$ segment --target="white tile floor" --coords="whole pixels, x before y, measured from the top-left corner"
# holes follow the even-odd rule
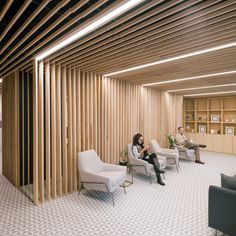
[[[166,186],[162,187],[156,183],[150,184],[148,179],[142,176],[136,176],[134,184],[127,188],[127,194],[125,195],[122,189],[118,189],[115,193],[116,206],[113,208],[110,197],[106,194],[93,191],[92,196],[85,191],[79,196],[76,192],[64,197],[36,207],[20,192],[9,183],[6,178],[0,175],[0,236],[11,235],[92,235],[112,235],[119,236],[124,235],[175,236],[203,236],[214,235],[214,231],[207,226],[208,189],[209,185],[220,185],[220,173],[224,173],[230,175],[236,174],[236,156],[215,153],[203,152],[202,159],[206,162],[205,166],[193,163],[180,162],[181,168],[180,174],[176,172],[175,168],[167,170],[166,177]]]

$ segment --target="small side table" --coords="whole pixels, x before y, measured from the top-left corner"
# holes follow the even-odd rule
[[[131,181],[129,180],[125,180],[123,185],[120,186],[124,188],[125,188],[133,184],[133,165],[128,163],[126,166],[127,168],[127,172],[130,173],[131,171]]]

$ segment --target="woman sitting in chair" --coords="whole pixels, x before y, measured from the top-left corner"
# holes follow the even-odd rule
[[[165,173],[165,171],[160,170],[160,165],[156,154],[154,153],[150,154],[149,152],[148,154],[148,149],[151,147],[149,146],[144,145],[144,139],[142,135],[142,134],[137,133],[139,134],[134,135],[133,139],[133,143],[132,150],[134,157],[144,160],[153,165],[154,165],[154,169],[156,174],[157,179],[157,183],[158,183],[163,186],[165,185],[164,182],[163,182],[160,174],[163,173]]]

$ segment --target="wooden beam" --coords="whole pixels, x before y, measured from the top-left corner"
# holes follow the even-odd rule
[[[51,114],[50,107],[50,67],[49,62],[46,62],[45,65],[45,128],[46,126],[45,132],[46,152],[46,199],[49,200],[50,200],[51,196],[51,137],[51,125],[50,118]]]
[[[44,191],[45,187],[44,180],[45,179],[44,174],[44,126],[44,65],[43,61],[40,61],[38,65],[39,66],[38,83],[38,131],[38,158],[38,167],[39,189],[39,198],[41,203],[45,202],[44,201]]]
[[[57,170],[56,154],[57,156],[56,149],[56,131],[57,127],[56,122],[56,81],[56,71],[55,64],[52,64],[51,67],[51,160],[52,166],[51,164],[52,176],[52,198],[56,198],[57,186],[57,171],[56,168]]]
[[[0,21],[2,21],[2,20],[10,7],[13,2],[13,0],[8,0],[5,4],[1,12],[0,13]]]
[[[31,3],[31,0],[28,0],[27,2],[26,0],[20,8],[16,15],[15,15],[7,26],[1,34],[0,39],[1,42],[2,40],[6,35],[11,28],[23,13],[26,9]]]
[[[64,111],[60,114],[62,114],[62,149],[63,167],[63,186],[62,184],[63,189],[63,193],[66,194],[68,193],[68,180],[67,161],[67,145],[68,141],[67,134],[67,126],[68,128],[67,121],[67,92],[66,73],[66,69],[64,66],[62,69],[62,75],[61,79],[62,83],[61,85],[62,97],[62,111]]]
[[[57,168],[56,166],[57,176],[56,175],[57,183],[57,194],[58,196],[62,196],[62,171],[61,173],[62,165],[61,161],[62,155],[61,150],[62,144],[61,146],[62,141],[62,137],[61,133],[62,121],[61,123],[62,118],[61,105],[62,105],[61,94],[61,68],[60,66],[56,66],[56,155],[57,159],[56,162]]]
[[[37,205],[38,203],[38,67],[37,62],[35,59],[33,63],[34,68],[33,73],[33,133],[34,131],[33,140],[34,145],[33,154],[34,159],[33,168],[33,174],[34,178],[33,182],[34,192],[34,204]]]

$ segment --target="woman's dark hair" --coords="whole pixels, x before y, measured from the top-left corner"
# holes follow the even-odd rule
[[[140,145],[139,141],[138,143],[139,138],[143,136],[142,134],[138,133],[134,135],[133,140],[133,146],[138,145]]]

